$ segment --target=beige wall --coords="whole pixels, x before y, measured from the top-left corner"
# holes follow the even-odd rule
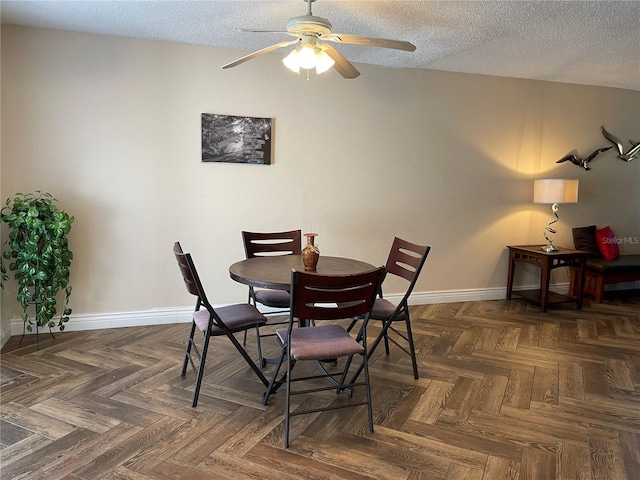
[[[607,143],[598,129],[603,125],[623,139],[640,140],[640,92],[503,78],[357,65],[363,74],[357,80],[344,80],[334,72],[307,79],[284,70],[279,55],[268,55],[224,72],[219,66],[245,53],[221,49],[4,26],[2,30],[2,196],[41,189],[53,193],[75,220],[70,242],[75,256],[72,272],[74,314],[125,312],[189,305],[170,250],[175,239],[192,252],[215,303],[245,301],[246,288],[229,280],[228,265],[243,257],[240,230],[314,229],[323,254],[350,256],[382,265],[394,235],[434,248],[416,292],[438,292],[505,287],[507,244],[542,243],[541,233],[551,214],[548,206],[531,204],[533,177],[580,178],[580,203],[561,206],[556,244],[571,245],[571,226],[610,224],[619,236],[640,237],[640,161],[622,162],[611,151],[592,162],[592,171],[554,162],[576,147],[582,156]],[[274,121],[274,165],[265,166],[200,163],[200,113],[273,117]],[[3,320],[20,316],[10,288],[3,293]],[[640,245],[623,244],[623,251],[640,252]]]

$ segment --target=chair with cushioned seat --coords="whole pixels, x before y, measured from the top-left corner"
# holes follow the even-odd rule
[[[264,256],[277,255],[301,255],[301,230],[290,231],[269,233],[265,232],[255,232],[243,231],[242,234],[246,257],[247,259]],[[249,286],[249,302],[257,307],[259,303],[273,310],[269,314],[285,314],[289,312],[290,295],[287,290],[259,289]],[[260,334],[260,328],[256,326],[256,338],[260,365],[264,366],[267,362],[263,357],[262,353],[261,338],[274,336],[274,333]],[[288,322],[270,322],[269,325],[282,325]],[[246,345],[247,332],[245,330],[244,343]]]
[[[430,247],[414,244],[395,236],[386,264],[386,274],[395,276],[408,282],[405,292],[399,303],[395,305],[387,299],[383,298],[382,287],[379,292],[379,298],[376,299],[369,320],[377,320],[382,322],[381,331],[369,349],[370,356],[382,340],[384,340],[386,355],[390,354],[389,342],[393,343],[411,358],[414,378],[419,379],[416,355],[411,326],[408,301],[416,283],[430,251]],[[394,322],[403,322],[406,329],[406,334],[393,327]],[[359,319],[355,319],[348,328],[350,332]],[[360,374],[361,368],[356,373],[355,378]],[[398,341],[403,341],[407,346],[402,345]],[[394,332],[395,336],[389,336],[390,332]]]
[[[232,343],[264,385],[268,386],[269,382],[233,334],[264,325],[267,321],[266,317],[259,312],[254,305],[246,304],[236,304],[217,308],[213,308],[207,298],[191,256],[189,253],[184,253],[179,242],[175,242],[173,249],[182,277],[188,292],[197,298],[193,315],[190,333],[187,343],[181,376],[185,376],[188,364],[190,364],[196,375],[196,382],[192,405],[193,407],[197,406],[200,389],[205,367],[210,338],[226,336]],[[203,333],[204,338],[200,351],[194,338],[196,329]],[[197,358],[198,364],[194,361],[192,354]]]
[[[289,428],[291,416],[343,408],[367,405],[369,430],[373,433],[373,419],[369,378],[366,330],[370,311],[384,274],[384,267],[356,275],[332,276],[293,271],[291,277],[291,304],[288,327],[276,330],[277,338],[281,346],[281,352],[269,386],[263,397],[265,406],[270,396],[281,384],[286,384],[285,417],[285,448],[289,446]],[[338,392],[349,391],[357,386],[365,386],[366,401],[337,402],[325,407],[291,411],[291,396],[333,390]],[[314,360],[320,373],[293,378],[292,371],[297,361]],[[346,382],[352,359],[355,355],[362,355],[361,367],[364,372],[365,382]],[[329,322],[357,316],[364,318],[358,337],[354,339],[341,324]],[[320,360],[347,357],[344,368],[338,372],[330,373],[320,367]],[[317,382],[310,389],[292,391],[291,386],[293,382],[314,381],[318,379],[328,380],[325,386],[318,386]],[[282,364],[286,363],[286,373],[278,379]]]

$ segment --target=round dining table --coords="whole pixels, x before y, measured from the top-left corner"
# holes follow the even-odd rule
[[[230,277],[237,282],[254,287],[281,290],[290,290],[291,270],[304,271],[304,267],[301,255],[279,255],[273,256],[254,257],[234,263],[229,268]],[[316,271],[311,273],[322,275],[343,275],[363,273],[377,268],[369,263],[349,258],[326,256],[321,255],[318,260]]]
[[[275,255],[269,256],[256,257],[236,262],[229,267],[230,277],[237,282],[254,287],[289,291],[291,287],[291,270],[305,271],[301,255]],[[315,272],[307,272],[320,275],[344,275],[364,273],[375,269],[376,267],[368,263],[350,258],[326,256],[321,255],[318,260]],[[263,394],[263,402],[285,382],[282,381]],[[314,361],[321,373],[327,373],[322,361]],[[338,385],[335,379],[329,377],[328,380],[333,384]],[[345,387],[344,392],[351,396],[351,390]],[[328,359],[324,362],[334,363],[336,359]]]

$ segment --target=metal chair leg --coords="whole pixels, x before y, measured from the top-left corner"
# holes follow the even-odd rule
[[[201,385],[204,372],[209,343],[210,337],[210,329],[208,329],[204,336],[205,338],[199,366],[197,374],[196,382],[193,400],[192,405],[194,408],[197,406],[200,390]]]
[[[184,377],[186,374],[187,367],[189,362],[193,343],[193,339],[196,327],[196,323],[192,321],[192,325],[189,338],[187,342],[187,347],[186,345],[184,360],[182,370],[180,375]]]
[[[266,405],[271,394],[275,393],[280,386],[284,383],[284,378],[277,380],[281,366],[284,360],[286,353],[283,349],[272,375],[271,381],[270,381],[267,389],[263,395],[263,405]]]
[[[291,362],[291,358],[292,357],[288,356],[287,361],[286,386],[285,411],[285,421],[284,425],[285,431],[285,448],[289,448],[289,438],[290,416],[290,407],[291,377],[291,373],[292,367]]]
[[[409,345],[410,355],[412,363],[413,371],[414,375],[414,379],[418,380],[419,378],[418,371],[417,362],[414,343],[413,338],[411,327],[410,318],[408,308],[405,311],[405,320],[407,333],[407,337]]]
[[[265,368],[266,362],[264,358],[263,358],[261,346],[261,337],[259,328],[256,324],[255,330],[256,328],[256,337],[258,356],[258,361],[261,368]],[[246,339],[246,334],[247,332],[245,329],[245,337]]]
[[[371,395],[370,382],[368,364],[368,355],[363,354],[363,360],[365,380],[365,388],[367,404],[368,412],[369,431],[372,432],[374,431],[374,426]]]

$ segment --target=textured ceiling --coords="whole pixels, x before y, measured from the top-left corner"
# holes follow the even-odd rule
[[[363,46],[335,45],[351,62],[388,66],[461,72],[640,90],[640,1],[487,1],[483,0],[465,1],[375,1],[318,0],[313,5],[313,14],[331,20],[333,32],[410,41],[418,48],[414,53]],[[248,53],[291,38],[283,34],[238,32],[238,28],[253,29],[284,30],[288,18],[306,14],[307,4],[300,0],[269,1],[265,0],[153,1],[20,1],[2,0],[0,4],[2,23],[9,24],[239,49],[230,55],[228,62]],[[289,48],[269,53],[283,57]]]

